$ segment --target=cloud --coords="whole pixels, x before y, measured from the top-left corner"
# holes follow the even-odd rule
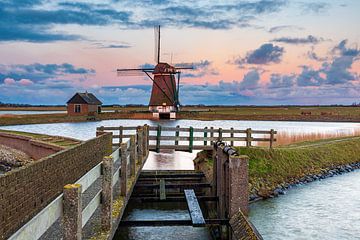
[[[31,80],[27,79],[21,79],[20,81],[19,79],[19,84],[23,86],[28,86],[33,84],[33,82]]]
[[[76,67],[73,65],[68,63],[56,64],[47,64],[35,63],[26,65],[22,64],[12,65],[0,65],[0,80],[7,78],[12,78],[17,80],[22,79],[29,79],[39,81],[48,79],[57,78],[60,76],[75,75],[93,75],[97,72],[93,69],[89,69],[80,67]]]
[[[269,43],[261,45],[258,49],[248,52],[245,58],[239,58],[235,59],[234,64],[239,65],[237,66],[241,67],[245,64],[266,65],[266,64],[277,63],[281,62],[281,59],[284,53],[284,48],[275,45],[270,43]]]
[[[310,13],[308,12],[314,13],[318,13],[316,14],[323,12],[329,8],[330,6],[331,5],[327,2],[311,2],[309,3],[301,3],[301,7],[303,11],[303,13]]]
[[[309,59],[321,62],[327,61],[326,60],[329,58],[325,57],[320,57],[315,51],[313,46],[312,46],[310,51],[307,52],[306,55]]]
[[[208,75],[217,75],[220,73],[213,67],[212,66],[212,62],[208,60],[199,60],[201,61],[190,63],[181,63],[175,64],[175,67],[192,67],[195,69],[191,70],[185,70],[186,72],[181,74],[182,77],[185,78],[199,78]]]
[[[94,46],[99,49],[125,49],[133,47],[130,44],[126,43],[108,43],[97,42],[93,43]]]
[[[321,71],[315,70],[308,66],[304,66],[302,67],[302,71],[300,74],[297,78],[297,82],[298,86],[320,86],[324,81],[324,79],[320,76]]]
[[[14,80],[16,79],[9,78],[5,78],[3,82],[4,85],[15,85],[28,86],[33,84],[33,82],[31,80],[27,79],[21,79],[18,81]]]
[[[313,35],[309,35],[305,38],[296,38],[286,37],[276,38],[270,41],[275,42],[277,42],[291,44],[299,45],[302,44],[317,44],[323,41],[323,39],[321,38],[314,37]]]
[[[278,89],[276,88],[290,88],[294,86],[296,78],[296,75],[294,74],[290,75],[272,74],[271,75],[270,80],[270,84],[267,86],[271,89],[272,88]]]
[[[24,1],[4,1],[0,2],[0,19],[1,23],[0,32],[0,41],[23,41],[40,43],[43,42],[84,40],[84,36],[74,35],[65,32],[55,32],[54,28],[60,26],[63,30],[68,25],[91,26],[107,26],[114,25],[123,29],[132,29],[151,28],[155,25],[161,24],[170,27],[186,27],[212,29],[227,29],[237,27],[250,27],[254,25],[250,22],[258,16],[274,12],[280,11],[282,7],[286,5],[286,0],[270,0],[242,1],[238,3],[220,3],[206,2],[200,3],[176,1],[143,0],[139,1],[132,1],[128,0],[104,2],[100,4],[74,1],[72,2],[61,2],[35,1]],[[107,46],[110,48],[120,48],[125,47],[121,45]],[[151,14],[154,12],[158,14]]]
[[[271,33],[277,33],[281,31],[290,30],[303,30],[303,28],[301,27],[296,26],[292,25],[279,25],[281,26],[276,26],[269,29],[268,32]]]
[[[11,85],[16,84],[16,81],[14,79],[10,78],[5,78],[3,82],[4,82],[5,85]]]

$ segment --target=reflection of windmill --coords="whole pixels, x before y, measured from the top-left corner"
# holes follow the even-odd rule
[[[179,96],[180,70],[185,69],[193,69],[193,67],[176,67],[172,66],[168,63],[160,62],[160,26],[155,28],[155,60],[157,64],[154,68],[125,69],[117,69],[118,76],[135,76],[140,73],[144,73],[151,79],[153,83],[151,96],[149,104],[149,110],[152,111],[154,116],[162,118],[175,118],[176,111],[179,111],[180,102],[179,101]],[[177,83],[176,80],[176,76],[177,74]],[[151,73],[153,77],[149,74]]]

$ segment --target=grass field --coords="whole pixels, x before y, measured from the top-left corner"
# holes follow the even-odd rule
[[[341,122],[360,122],[360,107],[329,106],[311,107],[207,107],[183,107],[177,115],[177,119],[212,120],[248,120],[271,121],[318,121]],[[72,122],[87,121],[87,116],[71,117],[64,113],[54,113],[56,114],[26,115],[0,115],[0,125],[7,125],[41,123]],[[102,113],[97,116],[97,120],[122,119],[152,119],[152,114],[148,111],[145,105],[140,107],[104,107]],[[0,108],[0,111],[5,110],[9,111],[16,110],[27,110],[42,111],[65,110],[65,107],[34,107],[26,108],[23,107],[19,108]],[[111,112],[104,112],[106,111],[113,111]]]
[[[48,136],[50,135],[31,133],[18,131],[2,130],[0,128],[0,132],[29,137],[35,140],[39,141],[58,146],[68,148],[76,145],[80,143],[81,143],[81,141],[74,139],[67,138],[59,136]]]
[[[264,147],[237,147],[238,153],[249,157],[249,191],[253,194],[267,195],[280,186],[295,183],[297,180],[310,175],[320,175],[335,167],[360,162],[360,137],[344,137],[346,138],[326,139],[297,143],[285,146],[277,147],[271,150]],[[205,151],[198,155],[201,160],[205,161],[207,167],[212,168],[212,164],[211,153]]]

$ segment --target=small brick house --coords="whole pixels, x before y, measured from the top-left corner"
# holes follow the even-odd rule
[[[94,94],[86,92],[84,93],[76,93],[67,103],[67,111],[68,115],[73,116],[93,116],[101,112],[101,108],[102,102],[98,99],[96,98]]]

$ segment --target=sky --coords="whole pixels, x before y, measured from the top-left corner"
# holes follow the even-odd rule
[[[348,0],[290,0],[189,1],[185,0],[104,0],[98,1],[74,0],[70,1],[38,0],[0,0],[0,102],[31,104],[64,104],[76,92],[88,91],[94,93],[104,104],[148,104],[152,83],[146,76],[117,76],[116,68],[135,68],[154,65],[154,25],[161,25],[161,61],[181,65],[191,64],[196,69],[182,71],[180,89],[180,102],[184,105],[196,104],[215,105],[307,105],[350,104],[360,101],[360,13],[360,1]]]

